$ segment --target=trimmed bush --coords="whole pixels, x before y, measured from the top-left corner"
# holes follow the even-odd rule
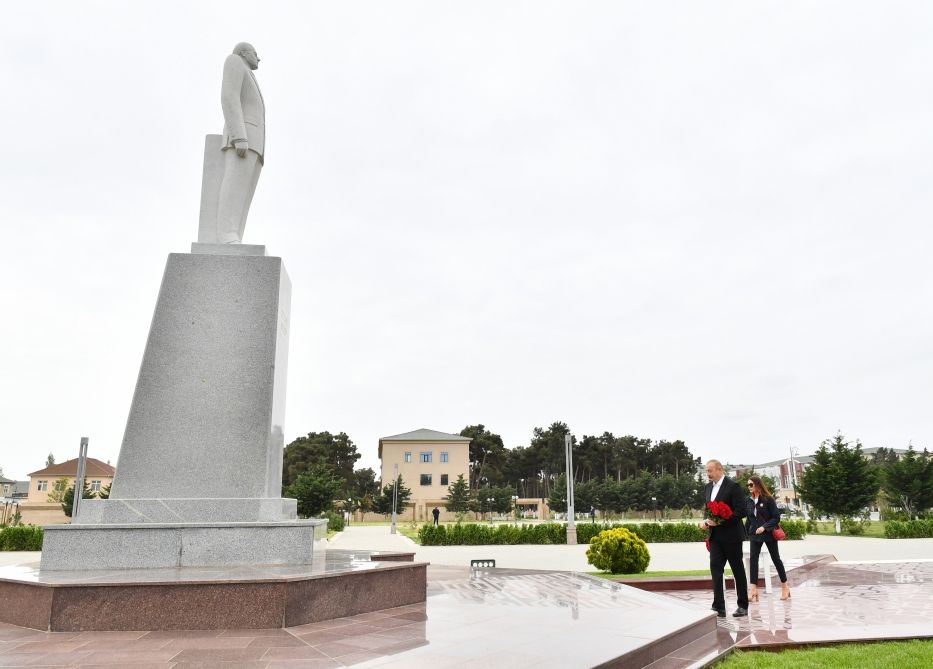
[[[566,525],[557,523],[489,526],[485,524],[458,524],[452,525],[423,525],[419,531],[419,541],[425,546],[462,545],[566,544]],[[577,542],[585,545],[603,531],[621,528],[626,529],[647,543],[697,542],[705,540],[706,532],[693,523],[645,523],[613,524],[579,523],[577,527]],[[806,536],[808,529],[807,522],[802,520],[789,520],[780,522],[789,540],[800,540]]]
[[[328,531],[339,532],[343,531],[345,524],[345,519],[342,513],[330,512],[325,512],[322,517],[328,519]]]
[[[423,525],[418,532],[421,545],[469,545],[566,544],[566,524],[547,523],[541,524],[489,526],[485,524]],[[581,523],[577,526],[577,541],[581,544],[590,543],[593,537],[606,530],[624,528],[648,543],[695,542],[704,540],[706,533],[693,523],[645,523],[635,524]],[[788,538],[796,538],[788,531]]]
[[[615,574],[623,574],[641,573],[647,570],[650,558],[646,543],[632,532],[622,527],[602,531],[592,539],[586,553],[589,563],[598,569]]]
[[[42,549],[43,537],[43,531],[41,527],[29,525],[23,525],[12,527],[6,527],[0,530],[0,551],[39,551]]]
[[[780,525],[785,532],[787,540],[803,540],[808,532],[808,521],[802,520],[781,520]]]
[[[885,537],[890,539],[913,538],[933,538],[933,520],[915,520],[911,521],[888,521],[885,525]]]

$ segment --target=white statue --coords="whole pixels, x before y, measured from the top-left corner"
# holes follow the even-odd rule
[[[241,242],[250,205],[264,161],[265,129],[265,111],[263,98],[253,71],[258,68],[260,60],[254,47],[242,41],[234,47],[233,53],[226,58],[223,70],[221,100],[225,124],[222,141],[223,161],[223,176],[220,185],[217,207],[216,242],[223,244],[236,244]]]

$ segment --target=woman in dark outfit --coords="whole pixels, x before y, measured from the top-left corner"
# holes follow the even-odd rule
[[[769,490],[758,475],[750,477],[748,482],[749,496],[746,501],[747,509],[746,529],[750,543],[750,578],[749,601],[758,601],[759,597],[757,588],[759,555],[763,544],[767,546],[772,562],[782,583],[781,599],[786,600],[791,596],[783,563],[780,557],[778,543],[773,537],[772,530],[779,524],[781,513]]]

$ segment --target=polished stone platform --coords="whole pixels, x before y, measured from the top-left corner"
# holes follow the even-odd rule
[[[425,601],[427,564],[414,562],[412,554],[381,554],[364,551],[317,550],[315,552],[321,557],[309,565],[265,565],[254,567],[216,567],[210,568],[47,571],[35,563],[0,568],[0,621],[24,627],[58,632],[83,631],[249,629],[270,629],[317,622]]]
[[[749,619],[717,619],[709,612],[710,590],[651,593],[580,574],[497,569],[471,572],[468,568],[429,566],[426,602],[320,622],[270,630],[233,629],[200,631],[44,632],[0,624],[0,666],[37,666],[74,668],[113,667],[160,669],[194,669],[199,666],[256,669],[367,667],[401,669],[465,667],[506,668],[647,667],[651,669],[696,669],[709,665],[733,649],[865,640],[933,637],[933,561],[856,564],[821,560],[787,561],[794,595],[788,602],[778,600],[778,590],[752,605]],[[734,607],[734,591],[728,591],[727,603]]]

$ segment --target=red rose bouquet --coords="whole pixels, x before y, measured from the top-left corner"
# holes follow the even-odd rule
[[[728,520],[733,514],[732,510],[726,503],[718,501],[711,501],[706,504],[706,512],[705,517],[719,523]]]
[[[733,515],[732,510],[726,503],[718,501],[709,501],[706,505],[705,517],[718,523],[728,520]],[[708,533],[705,542],[708,552],[710,549]]]

